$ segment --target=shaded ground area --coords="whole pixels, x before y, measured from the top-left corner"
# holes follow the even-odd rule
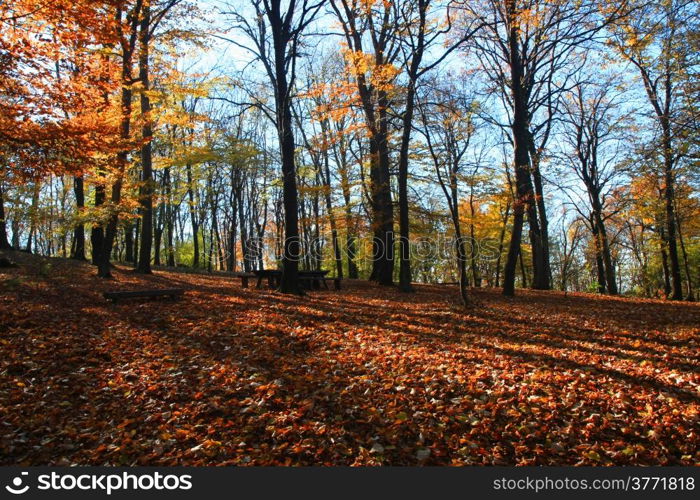
[[[288,297],[269,290],[241,290],[240,281],[226,277],[159,271],[145,278],[119,267],[112,282],[99,280],[90,265],[12,253],[20,267],[0,270],[0,464],[133,464],[156,465],[241,464],[393,464],[700,464],[700,349],[700,305],[529,291],[509,300],[493,289],[473,292],[479,305],[470,312],[459,308],[454,286],[420,286],[412,296],[361,282],[349,282],[342,291],[313,292],[306,298]],[[100,292],[110,289],[133,289],[145,286],[184,287],[187,291],[183,300],[105,302]]]

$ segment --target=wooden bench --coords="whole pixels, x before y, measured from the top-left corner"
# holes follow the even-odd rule
[[[329,288],[325,278],[322,276],[298,276],[298,280],[301,286],[306,289],[313,290],[317,290],[321,288],[321,282],[326,290],[330,289]]]
[[[112,291],[103,293],[104,298],[115,302],[120,299],[143,298],[168,297],[180,297],[184,295],[184,289],[176,288],[174,289],[137,290],[133,291]]]
[[[238,272],[239,273],[234,273],[234,276],[241,279],[242,288],[248,288],[249,283],[249,279],[257,278],[256,277],[256,275],[252,273]]]
[[[328,280],[332,280],[334,285],[335,290],[341,290],[341,283],[342,279],[337,277],[331,278],[324,276],[306,276],[302,275],[298,278],[301,283],[307,284],[309,289],[320,289],[321,283],[325,289],[328,290],[330,289],[327,282]]]

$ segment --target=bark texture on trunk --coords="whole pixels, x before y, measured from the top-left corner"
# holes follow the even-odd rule
[[[143,144],[141,148],[142,184],[140,196],[142,217],[139,256],[136,271],[145,274],[151,274],[151,257],[153,242],[153,191],[154,193],[152,162],[152,138],[153,134],[150,116],[151,112],[151,105],[148,93],[150,89],[149,75],[150,13],[150,4],[146,1],[140,27],[139,40],[140,49],[139,54],[139,77],[142,87],[140,98],[141,113],[144,118],[144,123],[142,127],[142,136]]]

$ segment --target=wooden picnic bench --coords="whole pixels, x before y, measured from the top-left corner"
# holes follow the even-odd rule
[[[320,289],[321,283],[327,291],[329,288],[327,281],[332,280],[334,284],[334,290],[341,290],[341,283],[342,279],[338,277],[330,278],[326,275],[330,272],[327,270],[312,270],[308,271],[299,271],[299,277],[300,281],[309,283],[312,288],[316,289]]]
[[[256,274],[252,273],[244,272],[235,272],[234,276],[241,279],[241,283],[243,288],[248,288],[249,280],[256,277]]]
[[[184,289],[178,288],[174,288],[172,289],[160,289],[144,290],[122,291],[111,291],[103,293],[104,298],[115,302],[120,299],[141,298],[170,297],[176,298],[184,295]]]
[[[322,283],[326,290],[330,289],[329,288],[326,280],[326,276],[329,271],[325,270],[310,270],[308,271],[299,271],[298,276],[300,282],[310,289],[320,289]]]
[[[341,284],[341,278],[327,278],[328,270],[300,270],[298,273],[299,280],[305,288],[312,289],[320,289],[322,284],[327,291],[329,288],[327,281],[329,279],[333,279],[335,290],[340,290]],[[261,288],[263,280],[267,279],[268,285],[271,289],[279,286],[281,282],[282,270],[257,270],[253,272],[257,279],[256,288]]]
[[[267,270],[254,270],[253,272],[257,279],[256,288],[260,289],[262,287],[262,283],[263,279],[267,279],[269,289],[270,288],[276,288],[281,282],[282,270]]]

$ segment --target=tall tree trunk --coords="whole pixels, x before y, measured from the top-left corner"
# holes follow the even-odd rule
[[[467,272],[467,251],[464,239],[462,235],[459,211],[459,202],[457,172],[456,174],[457,165],[453,165],[450,174],[450,199],[448,202],[450,209],[456,241],[456,253],[458,269],[460,297],[464,306],[468,306],[471,303],[468,290],[469,284],[469,278]],[[472,257],[474,254],[474,249],[472,245]]]
[[[293,133],[290,90],[288,86],[286,64],[287,56],[287,44],[289,40],[285,35],[282,20],[279,14],[280,2],[275,0],[271,3],[277,10],[277,15],[269,16],[272,32],[274,51],[274,68],[276,84],[275,94],[276,100],[276,112],[278,135],[281,154],[285,235],[280,291],[284,293],[302,294],[298,278],[300,250],[298,219],[298,196],[296,180],[296,171],[294,154],[295,148]],[[290,57],[296,57],[295,53]]]
[[[188,187],[187,192],[189,201],[188,206],[193,236],[193,267],[198,267],[200,254],[199,249],[199,226],[197,218],[194,196],[194,190],[192,172],[192,168],[189,162],[186,166],[187,183]]]
[[[343,158],[340,171],[341,175],[341,190],[343,195],[345,216],[346,236],[346,247],[348,266],[348,277],[351,279],[358,279],[359,275],[359,271],[355,261],[356,253],[356,237],[353,229],[354,225],[351,203],[351,197],[349,181],[347,177],[347,166]]]
[[[522,252],[522,248],[521,247],[519,254],[519,259],[521,275],[522,285],[523,288],[527,288],[528,278],[527,280],[527,275],[524,263],[524,260]]]
[[[332,188],[331,183],[328,145],[326,140],[328,132],[328,123],[324,120],[322,123],[324,140],[323,157],[323,165],[324,171],[322,177],[324,185],[324,197],[330,225],[333,251],[336,267],[336,276],[341,279],[343,278],[343,270],[341,250],[340,245],[336,221],[333,211],[331,192]]]
[[[175,252],[173,240],[174,236],[173,217],[172,208],[169,204],[166,208],[166,244],[167,262],[167,266],[171,267],[175,267]]]
[[[456,252],[458,269],[460,298],[465,306],[470,304],[469,291],[468,293],[469,279],[467,272],[467,253],[464,238],[462,237],[458,215],[456,219],[453,214],[453,225],[455,230],[456,244]]]
[[[516,198],[513,202],[513,226],[504,270],[503,291],[503,295],[509,296],[513,296],[515,292],[515,281],[517,261],[520,253],[521,240],[522,236],[522,228],[524,220],[524,206],[520,199]]]
[[[678,215],[678,210],[675,211],[676,217],[676,223],[681,250],[683,258],[684,270],[686,278],[686,289],[687,293],[685,299],[685,300],[692,301],[694,300],[693,290],[692,285],[692,281],[687,253],[682,232],[680,219]]]
[[[673,155],[670,126],[668,120],[664,120],[663,132],[664,136],[663,147],[664,145],[664,177],[665,185],[663,190],[664,194],[668,252],[672,285],[672,292],[669,298],[673,300],[683,300],[682,283],[676,237],[676,221],[674,203],[675,198],[674,191],[674,180]]]
[[[224,261],[222,254],[222,245],[220,232],[217,218],[215,221],[213,219],[214,244],[214,248],[216,259],[216,270],[222,270],[222,264]]]
[[[143,144],[141,148],[142,179],[141,200],[142,223],[141,228],[141,247],[139,251],[139,261],[135,271],[145,274],[151,274],[151,258],[153,234],[153,194],[154,190],[152,164],[152,140],[151,105],[148,93],[150,89],[149,74],[150,12],[150,2],[146,0],[143,9],[143,13],[140,27],[139,40],[140,49],[139,56],[139,79],[141,83],[140,103],[141,113],[144,118],[142,129],[142,136]]]
[[[496,267],[495,287],[500,287],[501,263],[504,246],[504,240],[506,232],[507,227],[507,223],[510,216],[511,201],[509,199],[506,203],[506,208],[505,213],[503,219],[503,224],[500,232],[499,239],[498,254],[495,267]]]
[[[470,264],[475,288],[481,287],[481,278],[478,267],[478,258],[476,248],[476,238],[474,220],[475,216],[474,193],[474,189],[472,185],[470,188],[469,204],[470,208],[470,225],[469,225],[471,249],[470,256]]]
[[[152,251],[153,249],[153,265],[157,266],[161,266],[161,246],[163,230],[164,214],[164,205],[160,204],[153,215],[155,219],[153,234]]]
[[[234,176],[232,173],[231,178],[231,190],[229,198],[229,204],[231,209],[230,222],[228,228],[229,232],[228,237],[228,247],[227,266],[227,270],[234,273],[236,269],[236,252],[237,230],[237,208],[236,197],[234,191],[235,182],[234,181]]]
[[[671,281],[668,263],[668,255],[666,249],[666,238],[665,231],[661,230],[660,233],[660,251],[662,263],[662,267],[664,284],[664,291],[665,297],[669,297],[671,294]]]
[[[93,224],[91,230],[91,245],[92,249],[91,256],[92,265],[98,265],[100,258],[100,253],[103,247],[104,233],[104,226]],[[103,206],[106,198],[105,186],[102,180],[105,177],[99,172],[97,173],[98,179],[94,191],[94,207],[98,209]]]
[[[320,199],[318,187],[322,183],[320,178],[322,174],[318,171],[315,179],[316,185],[312,195],[312,205],[314,220],[313,231],[310,233],[312,245],[313,265],[312,269],[320,269],[322,262],[322,249],[320,239]]]
[[[38,209],[40,189],[40,182],[38,179],[34,181],[31,205],[29,210],[30,226],[29,232],[25,246],[25,251],[32,254],[32,244],[36,234],[37,229]],[[35,247],[34,251],[39,251]]]
[[[607,292],[612,295],[618,295],[618,290],[614,264],[611,256],[611,252],[606,229],[602,217],[598,214],[599,237],[601,241],[602,256],[605,267],[605,272]]]
[[[411,54],[410,64],[408,70],[408,83],[405,108],[402,123],[402,138],[400,148],[398,167],[399,215],[400,237],[399,242],[400,256],[399,289],[404,292],[412,292],[413,288],[411,284],[412,280],[410,262],[410,244],[409,235],[410,229],[408,197],[408,161],[410,141],[414,111],[416,87],[425,48],[425,38],[427,10],[429,6],[429,1],[423,0],[417,0],[418,21],[416,28],[416,41]]]
[[[2,181],[0,181],[0,250],[8,250],[12,248],[8,239],[5,216],[4,199],[4,194],[3,190]]]
[[[237,200],[238,216],[240,231],[240,239],[241,243],[244,272],[248,273],[252,271],[253,267],[251,264],[248,233],[245,218],[243,199],[242,186],[241,189],[236,196]]]
[[[596,220],[595,216],[593,216],[590,221],[592,231],[597,275],[598,293],[605,294],[607,289],[607,282],[604,263],[600,232],[600,228]]]
[[[399,155],[398,170],[399,220],[400,235],[399,242],[400,263],[399,278],[399,289],[403,292],[413,292],[410,259],[410,227],[408,193],[408,160],[415,102],[415,88],[418,71],[423,53],[423,39],[425,19],[425,11],[421,8],[421,24],[419,30],[419,40],[416,51],[414,51],[409,72],[409,80],[406,98],[406,102],[402,125],[402,136]]]
[[[140,236],[140,226],[141,220],[137,218],[134,227],[134,238],[133,259],[133,263],[135,268],[138,263],[138,259],[140,244],[139,246]]]
[[[549,247],[548,224],[541,172],[540,169],[539,152],[533,158],[533,171],[532,173],[536,198],[537,213],[539,226],[539,246],[541,253],[541,275],[537,280],[538,284],[534,287],[547,290],[551,288],[552,275],[551,271]]]
[[[111,278],[111,267],[110,260],[118,227],[118,207],[121,200],[122,180],[122,176],[126,163],[126,153],[119,153],[118,163],[119,167],[117,178],[112,187],[112,192],[110,200],[110,213],[107,225],[104,232],[104,237],[99,255],[98,270],[98,276],[105,278]]]
[[[21,229],[19,220],[15,217],[12,221],[11,225],[12,229],[12,237],[11,244],[12,248],[18,250],[20,247],[20,237]]]
[[[175,252],[173,240],[174,238],[174,212],[172,196],[172,190],[170,168],[170,167],[164,169],[163,176],[166,206],[165,207],[165,219],[166,241],[167,266],[171,267],[175,267]]]
[[[71,255],[71,259],[80,260],[86,260],[85,247],[85,227],[83,222],[80,219],[74,228],[73,243]],[[73,185],[78,217],[82,217],[82,213],[85,206],[84,185],[84,180],[82,176],[77,176],[72,180],[75,181]]]
[[[125,261],[130,263],[134,263],[134,228],[132,223],[128,223],[124,228],[125,257]]]
[[[110,201],[110,214],[103,235],[97,261],[98,276],[105,278],[111,278],[110,259],[117,230],[119,217],[118,208],[121,198],[122,183],[128,157],[128,150],[122,150],[117,155],[117,166],[116,179],[112,185],[112,191]],[[130,132],[132,105],[132,63],[134,48],[134,39],[136,31],[135,20],[131,26],[130,38],[121,40],[122,56],[121,76],[122,82],[120,128],[120,136],[123,141],[128,141],[130,137]],[[138,0],[131,14],[134,20],[138,19],[141,7],[141,0]],[[117,4],[117,23],[121,25],[123,5]]]
[[[377,166],[375,173],[375,177],[372,181],[372,194],[377,206],[374,223],[376,227],[375,232],[379,252],[375,260],[376,270],[375,280],[380,284],[387,286],[393,285],[394,256],[394,242],[393,227],[394,223],[393,206],[391,194],[390,165],[390,154],[388,140],[388,99],[384,91],[378,91],[379,97],[379,117],[378,134],[376,142]]]
[[[513,204],[514,217],[509,249],[504,272],[503,294],[507,296],[514,296],[516,267],[521,245],[524,216],[527,211],[533,255],[533,270],[536,277],[542,278],[540,260],[542,256],[539,244],[541,237],[538,226],[536,209],[530,171],[530,160],[528,150],[529,135],[528,126],[527,98],[523,84],[523,64],[520,57],[519,38],[519,29],[516,21],[515,2],[511,1],[508,6],[512,21],[509,30],[509,44],[511,80],[511,92],[513,104],[513,114],[511,126],[514,149],[514,163],[516,190],[516,198]],[[534,288],[538,288],[543,283],[537,282]]]

